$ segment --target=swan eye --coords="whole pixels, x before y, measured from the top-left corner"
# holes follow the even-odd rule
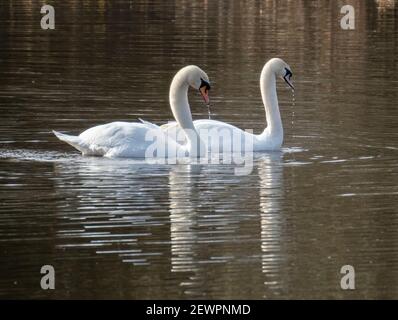
[[[211,88],[210,84],[206,81],[201,78],[201,83],[199,89],[199,91],[202,87],[206,87],[206,91],[210,90]]]

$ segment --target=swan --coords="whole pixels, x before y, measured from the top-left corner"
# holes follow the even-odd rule
[[[276,88],[276,81],[277,77],[282,78],[289,86],[293,90],[295,90],[291,81],[292,73],[290,66],[280,58],[272,58],[263,67],[260,78],[260,88],[266,116],[266,128],[261,134],[257,135],[247,132],[230,124],[215,120],[201,119],[203,120],[195,120],[193,123],[202,140],[206,142],[207,150],[212,153],[219,153],[227,151],[234,152],[238,152],[242,151],[242,146],[247,146],[244,141],[250,141],[253,152],[279,150],[283,142],[283,128],[278,103]],[[180,136],[181,130],[177,122],[171,122],[160,127],[168,136],[174,138]]]
[[[179,126],[185,134],[185,144],[180,144],[166,136],[159,126],[146,121],[144,123],[128,122],[114,122],[97,126],[90,128],[83,132],[78,136],[67,135],[53,130],[54,135],[60,140],[67,143],[77,149],[85,156],[101,156],[111,158],[145,158],[147,153],[148,148],[153,147],[154,143],[149,137],[155,138],[157,146],[162,146],[168,150],[161,155],[165,157],[187,156],[194,157],[199,157],[204,155],[206,149],[197,132],[193,124],[192,118],[188,101],[188,89],[191,87],[199,91],[206,103],[209,102],[210,81],[206,73],[197,66],[191,65],[183,68],[176,73],[171,83],[169,94],[170,106],[173,114]],[[160,157],[160,153],[153,152],[154,156]]]

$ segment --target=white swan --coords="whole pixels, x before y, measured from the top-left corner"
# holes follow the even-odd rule
[[[276,88],[276,78],[281,77],[294,90],[291,80],[292,74],[290,67],[281,58],[273,58],[266,63],[261,71],[260,84],[261,93],[266,115],[266,128],[261,134],[257,135],[249,133],[241,129],[226,123],[220,121],[203,119],[204,120],[196,120],[193,122],[196,129],[203,141],[207,143],[208,152],[225,152],[228,145],[228,151],[235,152],[244,151],[245,141],[251,141],[253,149],[250,151],[267,151],[280,149],[283,142],[283,128],[278,103]],[[161,126],[162,130],[168,135],[173,138],[180,136],[180,129],[177,122],[172,122]],[[211,134],[216,132],[216,135]],[[233,141],[236,139],[240,141]]]
[[[189,85],[199,91],[207,104],[209,100],[208,93],[210,89],[209,79],[205,72],[198,67],[191,65],[183,68],[175,75],[172,81],[169,94],[170,104],[174,117],[179,125],[183,130],[185,134],[186,144],[180,144],[173,140],[168,138],[161,129],[157,125],[147,122],[142,123],[114,122],[93,127],[83,132],[78,136],[73,136],[53,131],[57,138],[69,144],[78,150],[84,155],[104,156],[105,157],[144,158],[148,149],[154,145],[154,141],[152,141],[147,137],[155,137],[157,146],[163,146],[167,149],[164,156],[175,157],[181,155],[195,157],[202,156],[205,151],[205,147],[193,125],[192,118],[188,101],[188,93]],[[154,156],[158,155],[155,151]]]

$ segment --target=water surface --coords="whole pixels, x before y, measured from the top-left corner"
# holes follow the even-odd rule
[[[398,156],[397,3],[393,1],[349,1],[356,8],[356,30],[340,30],[342,1],[141,1],[85,1],[51,2],[56,8],[56,30],[40,30],[40,1],[9,1],[0,3],[0,113],[0,296],[4,298],[245,298],[398,298]],[[112,121],[135,121],[139,117],[161,125],[173,118],[168,103],[168,88],[174,72],[186,64],[197,64],[208,73],[212,82],[212,117],[260,133],[266,124],[259,89],[259,75],[265,62],[276,55],[291,64],[296,91],[293,104],[292,94],[281,81],[278,85],[278,95],[285,132],[284,147],[281,151],[256,155],[252,174],[244,176],[234,176],[234,165],[202,165],[194,164],[164,165],[148,164],[139,160],[114,160],[83,157],[51,134],[52,129],[76,134],[91,126]],[[40,288],[40,267],[47,263],[56,269],[56,291],[45,291]],[[340,267],[353,264],[356,272],[356,291],[343,291],[340,287]],[[194,119],[207,118],[207,109],[196,92],[189,95]]]

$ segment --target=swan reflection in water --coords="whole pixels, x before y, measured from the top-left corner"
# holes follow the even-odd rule
[[[280,246],[281,228],[281,210],[280,203],[283,196],[283,172],[282,153],[274,152],[255,157],[253,174],[245,176],[234,176],[234,166],[224,165],[181,164],[172,166],[147,164],[129,160],[113,160],[89,158],[71,163],[59,161],[54,163],[55,177],[54,182],[56,191],[63,200],[59,202],[58,215],[57,247],[64,250],[75,250],[71,253],[77,260],[84,249],[84,255],[96,255],[119,256],[122,261],[137,267],[153,266],[148,273],[158,270],[165,274],[165,266],[169,263],[169,272],[180,274],[178,282],[185,295],[204,296],[211,286],[222,286],[233,285],[239,288],[246,277],[236,278],[236,272],[242,272],[241,265],[254,269],[253,285],[277,290],[281,280],[279,273],[281,260]],[[218,280],[205,286],[200,285],[207,280],[210,275]]]
[[[132,263],[136,265],[148,265],[151,257],[161,256],[161,251],[152,252],[150,247],[143,245],[145,239],[151,238],[154,227],[164,224],[161,219],[156,219],[160,208],[168,204],[167,190],[162,186],[167,185],[168,166],[155,166],[136,160],[113,160],[97,158],[83,158],[73,164],[66,162],[54,162],[56,192],[60,194],[60,198],[65,200],[59,202],[58,217],[60,229],[57,233],[59,248],[66,249],[90,247],[95,249],[97,254],[112,254],[120,256],[123,262]],[[76,257],[80,256],[77,251]]]
[[[201,169],[201,165],[196,165],[186,164],[188,165],[176,166],[170,170],[169,180],[170,218],[171,257],[171,272],[197,271],[197,267],[194,256],[194,246],[197,245],[197,235],[195,231],[197,224],[197,215],[195,211],[195,205],[192,198],[197,195],[199,191],[197,186],[197,182],[200,178]]]
[[[255,159],[255,165],[258,169],[249,176],[233,176],[231,171],[224,167],[218,168],[216,173],[212,167],[195,165],[176,166],[170,169],[169,184],[170,211],[171,261],[171,272],[192,272],[191,276],[180,284],[187,288],[186,293],[193,295],[199,295],[203,289],[199,286],[206,279],[206,265],[213,264],[228,264],[241,259],[242,251],[230,250],[228,243],[239,246],[239,241],[235,244],[236,239],[243,242],[252,240],[258,234],[242,234],[238,227],[247,220],[260,220],[260,246],[261,268],[265,290],[273,290],[273,294],[278,294],[281,287],[280,263],[282,262],[280,249],[281,241],[281,200],[283,196],[283,165],[281,152],[273,152],[265,154],[257,155]],[[254,188],[258,193],[254,196],[246,187],[253,183],[258,185]],[[234,190],[234,186],[245,186],[245,190]],[[211,210],[201,208],[206,204],[210,204]],[[217,191],[211,191],[215,186],[222,187]],[[252,201],[259,201],[258,205],[252,206]],[[218,250],[213,250],[216,244],[220,244]],[[248,255],[247,260],[252,252],[242,252]],[[247,205],[246,212],[241,210]],[[202,184],[207,184],[208,188],[204,188]],[[255,251],[252,256],[259,256]],[[231,190],[235,194],[228,194]]]
[[[281,206],[284,196],[283,191],[283,169],[282,154],[278,152],[263,157],[257,162],[258,166],[258,171],[260,190],[260,210],[261,232],[262,269],[265,276],[264,285],[271,290],[274,289],[274,294],[281,294],[278,290],[284,287],[282,284],[283,278],[280,271],[283,260],[282,247],[282,238],[283,210]]]

